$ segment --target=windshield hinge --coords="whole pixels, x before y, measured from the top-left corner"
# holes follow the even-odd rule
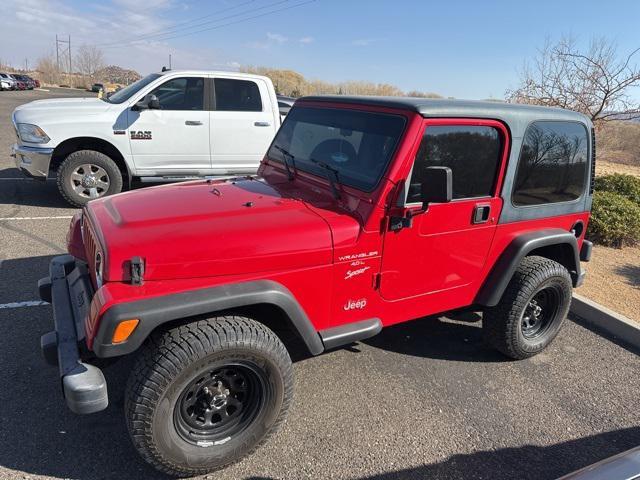
[[[144,272],[145,268],[143,259],[139,256],[131,257],[130,264],[130,276],[132,285],[142,285],[144,282]]]

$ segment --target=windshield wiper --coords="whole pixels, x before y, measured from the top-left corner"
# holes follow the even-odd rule
[[[341,197],[340,193],[337,187],[340,184],[338,176],[339,171],[335,168],[323,162],[310,158],[309,160],[317,165],[327,171],[327,178],[329,182],[331,187],[332,193],[335,199],[340,199]]]
[[[291,181],[294,179],[295,165],[295,156],[285,149],[277,145],[272,146],[283,154],[284,162],[288,177],[289,181]],[[291,158],[292,166],[289,165],[287,158]]]

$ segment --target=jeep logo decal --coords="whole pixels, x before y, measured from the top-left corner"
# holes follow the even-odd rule
[[[130,134],[130,139],[133,140],[143,140],[152,139],[152,132],[150,131],[131,131]]]
[[[367,304],[367,300],[364,298],[356,300],[348,300],[344,306],[343,307],[344,311],[355,310],[360,310],[364,309]]]

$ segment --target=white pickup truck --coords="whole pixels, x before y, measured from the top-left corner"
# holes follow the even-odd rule
[[[266,77],[241,73],[204,71],[167,71],[149,75],[106,98],[69,98],[33,101],[15,109],[12,118],[18,139],[11,149],[17,167],[29,177],[46,180],[50,172],[55,174],[60,192],[68,202],[80,207],[91,199],[113,194],[131,186],[131,182],[174,181],[191,178],[255,173],[260,162],[281,122],[276,95],[272,82]]]

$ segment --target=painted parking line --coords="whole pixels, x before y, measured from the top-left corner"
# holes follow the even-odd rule
[[[48,305],[48,303],[40,300],[36,301],[31,301],[13,302],[4,304],[0,304],[0,309],[10,309],[17,308],[32,307]]]
[[[41,182],[41,180],[37,180],[25,177],[2,177],[1,179],[0,177],[0,181],[28,181]],[[47,178],[46,181],[56,181],[56,179],[54,178]]]
[[[70,215],[65,215],[63,216],[53,216],[31,217],[0,217],[0,221],[6,221],[27,220],[40,220],[63,219],[70,219],[74,217]]]

